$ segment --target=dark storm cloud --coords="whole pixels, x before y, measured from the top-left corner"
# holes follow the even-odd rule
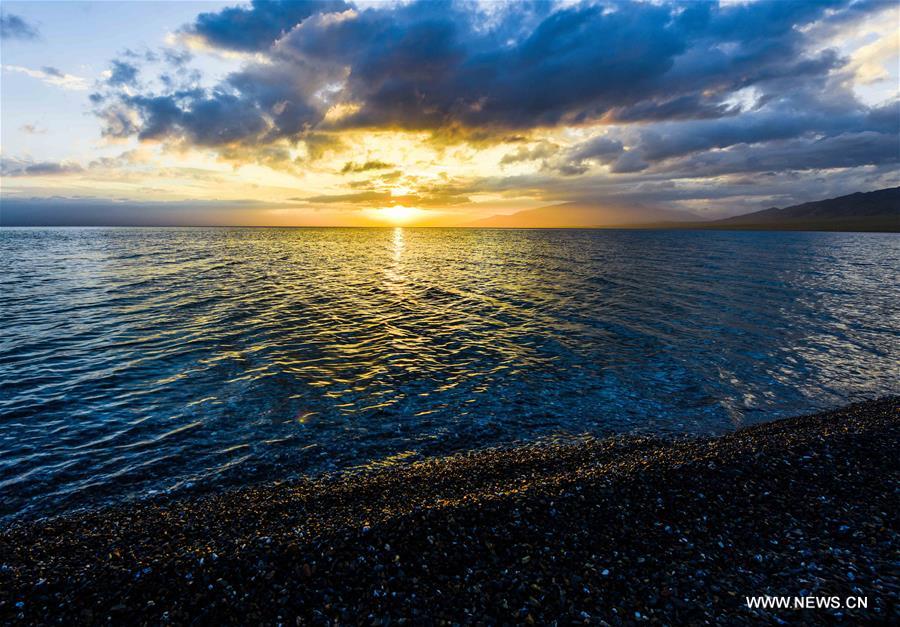
[[[607,118],[611,121],[623,123],[641,121],[648,121],[717,118],[738,113],[734,108],[717,101],[713,98],[705,98],[699,94],[690,94],[671,98],[664,97],[648,99],[623,109],[615,111]]]
[[[764,110],[724,119],[656,125],[642,132],[640,144],[644,158],[653,161],[710,149],[719,149],[737,144],[789,139],[805,135],[834,135],[852,132],[871,131],[896,135],[900,121],[900,110],[895,103],[870,109],[852,103],[832,103],[804,98],[798,98],[796,94],[780,103],[774,103]],[[839,88],[835,87],[831,94],[839,94]]]
[[[891,5],[885,2],[841,0],[793,1],[763,0],[722,6],[714,2],[670,3],[625,2],[560,5],[543,2],[480,6],[463,2],[416,2],[357,8],[343,2],[253,2],[249,5],[202,14],[183,31],[215,48],[258,54],[212,89],[182,89],[171,79],[162,93],[110,93],[100,104],[107,135],[173,140],[234,153],[242,145],[250,156],[278,141],[306,142],[311,159],[320,155],[316,137],[333,146],[341,129],[368,128],[423,130],[449,141],[492,142],[543,127],[614,124],[622,136],[590,140],[561,153],[550,145],[534,145],[503,156],[502,164],[539,160],[545,170],[578,176],[601,164],[618,175],[681,166],[667,162],[736,146],[752,146],[754,154],[764,152],[763,144],[794,141],[792,151],[777,145],[780,163],[790,155],[805,160],[801,145],[815,150],[823,138],[878,135],[868,158],[854,149],[854,163],[884,163],[883,146],[898,134],[891,113],[867,107],[856,99],[843,76],[848,61],[813,38],[816,29],[833,29]],[[137,73],[117,72],[124,61],[117,61],[110,82],[135,87]],[[325,117],[330,107],[347,104],[348,115]],[[834,161],[811,158],[791,167]]]
[[[4,13],[0,15],[0,36],[4,39],[11,39],[32,40],[39,38],[39,33],[36,27],[30,24],[20,16],[9,13]]]
[[[900,102],[895,101],[876,107],[865,107],[856,102],[844,86],[832,85],[822,91],[829,94],[828,98],[812,97],[801,89],[771,102],[764,108],[725,118],[658,123],[630,133],[632,146],[625,152],[607,137],[594,138],[571,148],[550,168],[569,175],[587,172],[591,163],[611,164],[610,170],[615,173],[634,172],[652,168],[656,171],[677,172],[685,176],[713,176],[727,172],[851,167],[892,163],[900,156]]]
[[[339,99],[363,104],[357,112],[344,120],[342,126],[387,126],[430,130],[453,126],[515,128],[587,122],[608,114],[624,120],[712,117],[726,114],[729,108],[720,101],[730,89],[777,77],[820,72],[835,65],[833,53],[808,59],[796,54],[803,36],[794,30],[840,2],[798,3],[768,2],[725,10],[710,4],[656,6],[644,3],[615,4],[612,8],[588,4],[554,10],[546,3],[501,8],[490,28],[484,28],[484,17],[469,4],[417,2],[408,5],[371,8],[348,14],[344,3],[254,2],[250,8],[233,8],[201,15],[188,30],[214,46],[269,54],[273,63],[251,66],[228,77],[225,91],[235,90],[263,116],[280,104],[270,137],[289,137],[321,121],[325,108],[313,96],[330,82],[342,82]],[[730,54],[717,48],[726,43],[735,47]]]
[[[314,13],[328,13],[345,10],[349,6],[339,0],[253,0],[249,8],[237,7],[227,8],[221,11],[200,14],[193,25],[189,26],[186,31],[199,37],[212,47],[238,51],[260,51],[268,49],[276,39]]]
[[[285,60],[351,69],[341,94],[346,100],[362,103],[360,110],[343,121],[342,126],[378,126],[429,130],[460,126],[470,128],[522,129],[594,120],[614,106],[623,106],[653,91],[653,83],[671,67],[673,57],[685,50],[686,42],[670,24],[670,10],[646,4],[617,5],[615,12],[591,5],[563,8],[547,14],[548,4],[502,6],[491,28],[484,28],[484,17],[467,4],[418,2],[403,6],[365,10],[352,17],[315,16],[302,23],[279,42],[274,51]]]
[[[546,171],[554,171],[566,176],[580,175],[589,171],[593,165],[598,164],[608,165],[611,172],[616,173],[630,173],[642,171],[650,166],[635,150],[627,150],[621,141],[607,136],[599,136],[573,146],[555,159],[545,161],[542,168]]]
[[[624,148],[621,141],[607,137],[601,136],[592,139],[577,146],[570,154],[568,158],[573,161],[583,161],[593,159],[603,162],[609,162],[615,159],[623,152]]]
[[[821,138],[802,138],[756,145],[740,145],[726,151],[715,151],[703,152],[668,163],[658,170],[687,177],[700,172],[705,177],[736,173],[777,172],[796,170],[814,170],[895,164],[900,163],[900,142],[896,135],[868,131]]]
[[[628,151],[621,154],[612,164],[610,169],[614,173],[631,173],[643,171],[650,166],[637,152],[632,151]]]
[[[186,130],[186,137],[191,143],[201,146],[212,146],[227,145],[261,133],[266,129],[266,125],[255,109],[244,100],[232,94],[217,93],[211,98],[198,99],[190,109],[185,110],[178,105],[182,98],[191,99],[196,95],[192,92],[167,96],[151,97],[137,96],[124,99],[125,103],[143,111],[143,123],[138,133],[140,139],[159,139],[168,135],[173,127],[180,126]],[[120,130],[111,134],[120,136],[133,134],[133,129],[124,123]]]

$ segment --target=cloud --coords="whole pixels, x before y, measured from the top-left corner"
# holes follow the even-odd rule
[[[728,101],[734,92],[752,86],[777,88],[776,82],[813,80],[840,67],[843,61],[833,50],[816,51],[805,39],[803,29],[830,13],[851,10],[847,0],[812,3],[763,0],[746,5],[621,3],[612,8],[592,4],[556,5],[542,3],[494,8],[490,24],[473,4],[416,2],[352,9],[342,2],[264,2],[202,14],[184,30],[210,46],[264,55],[265,62],[252,61],[214,88],[187,99],[166,94],[126,101],[142,119],[152,120],[154,132],[209,145],[232,142],[255,143],[297,138],[311,128],[393,128],[451,133],[461,130],[499,131],[600,122],[712,119],[735,114],[738,110]],[[193,112],[210,109],[237,117],[236,124],[219,117],[230,130],[217,140],[202,128],[205,119]],[[161,127],[158,108],[182,111]],[[353,103],[337,121],[328,121],[328,110]]]
[[[822,171],[815,170],[771,172],[757,172],[750,175],[724,173],[698,177],[697,171],[675,172],[644,172],[614,176],[563,178],[546,172],[505,177],[492,176],[472,180],[457,188],[458,193],[499,195],[519,202],[524,198],[548,204],[552,202],[573,202],[585,204],[643,204],[647,206],[700,212],[709,217],[740,214],[776,205],[783,206],[841,195],[854,191],[869,191],[898,185],[895,163],[882,165]]]
[[[47,76],[61,79],[65,78],[66,74],[60,70],[54,67],[50,66],[43,66],[40,71],[47,75]]]
[[[303,198],[293,198],[292,200],[304,201],[311,203],[323,203],[327,204],[334,203],[388,203],[392,198],[391,192],[364,191],[366,192],[361,192],[346,194],[319,195]]]
[[[189,50],[170,48],[164,48],[162,51],[164,61],[173,67],[183,67],[193,59],[193,55]]]
[[[344,153],[368,132],[405,132],[438,153],[459,145],[481,150],[504,144],[492,157],[496,166],[533,171],[529,178],[508,177],[492,181],[487,192],[545,197],[604,178],[650,194],[642,185],[676,181],[682,191],[690,178],[730,186],[733,177],[778,170],[819,177],[815,170],[881,168],[894,163],[900,132],[896,102],[871,107],[857,98],[854,81],[877,80],[896,42],[877,39],[857,44],[857,54],[833,44],[843,31],[892,7],[891,3],[869,0],[714,2],[521,3],[413,2],[394,3],[282,2],[257,0],[249,4],[201,14],[179,32],[203,49],[236,55],[235,70],[209,85],[189,73],[190,56],[160,53],[170,72],[158,84],[142,80],[127,54],[114,61],[107,85],[93,99],[106,136],[162,142],[177,149],[201,148],[233,163],[253,162],[288,171],[330,156],[344,174],[396,167],[384,162],[347,160],[360,154],[387,154],[381,151]],[[312,197],[321,203],[454,202],[475,193],[471,184],[463,191],[417,189],[406,198],[393,196],[376,178],[346,185],[354,193]],[[654,186],[653,193],[677,194]],[[591,186],[583,194],[602,192]]]
[[[142,51],[136,51],[128,48],[123,51],[122,56],[136,60],[141,60],[152,63],[158,62],[160,58],[158,54],[152,50],[146,49]]]
[[[622,142],[618,140],[605,136],[599,136],[578,145],[569,153],[569,160],[579,162],[589,160],[595,160],[606,163],[611,161],[618,157],[624,150]]]
[[[900,164],[900,143],[896,135],[867,131],[857,133],[846,133],[830,137],[816,138],[801,138],[757,145],[741,144],[726,150],[703,152],[670,162],[658,169],[685,177],[700,174],[706,178],[725,174],[809,170],[824,170],[875,165]]]
[[[833,85],[830,91],[832,103],[819,97],[814,99],[796,91],[758,111],[726,119],[655,125],[641,132],[640,144],[645,158],[655,161],[700,151],[725,148],[740,143],[757,143],[794,138],[805,135],[830,135],[852,132],[872,131],[896,133],[900,112],[895,105],[886,105],[893,114],[883,115],[883,107],[869,108],[854,102],[833,102],[842,95],[839,87]]]
[[[594,165],[607,165],[611,173],[631,173],[643,171],[650,166],[635,150],[627,150],[621,140],[605,135],[600,135],[574,145],[554,158],[545,161],[542,169],[546,171],[554,171],[565,176],[572,176],[581,175],[589,172]]]
[[[184,32],[198,37],[211,47],[239,51],[257,51],[267,49],[275,40],[314,13],[328,13],[345,10],[349,6],[342,1],[324,0],[252,0],[249,8],[239,7],[226,8],[218,12],[201,13],[193,24],[184,29]]]
[[[643,171],[649,167],[648,163],[644,161],[638,153],[631,151],[625,151],[612,163],[611,170],[614,173],[631,173]]]
[[[20,73],[42,81],[47,84],[69,90],[74,90],[79,91],[88,89],[88,82],[83,78],[73,75],[65,73],[53,67],[46,66],[38,70],[28,68],[16,65],[2,65],[4,71]]]
[[[362,163],[358,163],[350,161],[345,164],[341,170],[342,173],[355,173],[364,172],[372,170],[390,169],[396,166],[393,164],[378,160],[370,160]]]
[[[517,5],[499,9],[492,29],[482,28],[482,16],[468,4],[416,2],[406,5],[365,9],[340,17],[316,15],[299,24],[273,45],[272,53],[279,62],[350,69],[339,93],[342,100],[360,103],[360,107],[340,122],[341,127],[393,127],[414,130],[450,129],[454,127],[509,130],[596,120],[613,107],[625,104],[652,90],[653,79],[663,75],[686,45],[678,33],[665,26],[671,20],[668,10],[645,4],[624,4],[620,10],[608,12],[599,6],[579,5],[548,12],[550,5]]]
[[[81,173],[85,169],[76,163],[68,162],[34,162],[27,160],[8,158],[0,158],[0,175],[9,177],[58,176]]]
[[[360,186],[370,188],[347,194],[325,194],[291,199],[311,204],[331,204],[364,205],[373,207],[386,206],[429,207],[442,207],[463,204],[470,202],[469,194],[475,189],[471,185],[465,184],[434,182],[417,185],[416,191],[403,194],[395,194],[386,183],[390,182],[383,177],[364,182],[360,182]],[[406,177],[411,184],[415,177]],[[393,180],[397,177],[387,177]]]
[[[135,86],[137,83],[137,78],[139,71],[138,67],[130,63],[118,60],[112,60],[112,66],[106,79],[107,84],[114,87],[123,86]]]
[[[890,79],[890,73],[887,68],[893,63],[895,68],[900,57],[900,32],[896,28],[896,19],[894,24],[880,37],[855,51],[850,61],[851,67],[858,81],[862,84],[871,84]]]
[[[584,174],[592,163],[610,164],[612,173],[629,173],[651,168],[657,171],[686,171],[693,167],[692,176],[712,176],[724,168],[729,171],[757,171],[761,169],[792,169],[801,170],[829,167],[852,167],[893,162],[890,146],[894,146],[894,153],[900,153],[900,101],[893,101],[877,107],[867,107],[856,101],[847,88],[836,83],[818,88],[820,93],[813,95],[802,87],[782,94],[754,110],[723,118],[669,121],[641,126],[637,131],[625,130],[621,134],[630,138],[631,147],[627,151],[605,136],[588,140],[571,147],[552,167],[564,174]],[[845,158],[830,153],[824,148],[842,144],[855,147]],[[742,160],[740,154],[754,156]],[[771,150],[772,160],[765,158]]]
[[[47,134],[47,129],[41,127],[37,124],[26,123],[20,126],[19,129],[22,132],[30,135],[43,134]]]
[[[26,21],[21,17],[10,13],[0,14],[0,38],[7,39],[33,40],[39,38],[39,33],[37,28]]]
[[[517,163],[541,160],[545,160],[556,155],[560,148],[557,144],[545,140],[529,146],[519,146],[514,152],[504,155],[500,161],[500,165],[507,165]]]

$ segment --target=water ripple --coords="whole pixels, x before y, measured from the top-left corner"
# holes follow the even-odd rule
[[[377,467],[429,455],[519,439],[612,431],[721,432],[747,423],[897,391],[899,237],[881,234],[385,229],[2,229],[0,364],[0,517],[33,516],[168,490],[194,489],[353,467]]]

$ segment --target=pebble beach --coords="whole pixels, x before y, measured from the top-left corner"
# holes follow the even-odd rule
[[[849,405],[836,411],[766,423],[716,438],[631,436],[494,448],[377,470],[242,488],[194,498],[163,497],[89,512],[13,524],[0,532],[0,621],[4,624],[612,624],[749,624],[890,622],[900,620],[898,564],[900,396]],[[745,597],[758,595],[866,597],[867,608],[763,609],[748,607]]]

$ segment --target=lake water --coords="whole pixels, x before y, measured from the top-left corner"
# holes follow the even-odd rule
[[[883,234],[550,230],[387,229],[2,229],[0,288],[0,518],[39,516],[171,490],[199,490],[407,460],[519,440],[617,432],[718,433],[756,422],[898,392],[900,236]]]

